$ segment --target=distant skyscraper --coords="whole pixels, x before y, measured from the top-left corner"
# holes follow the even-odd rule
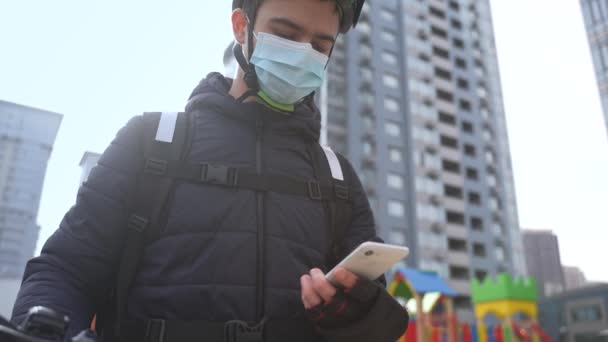
[[[563,266],[563,270],[565,282],[566,289],[571,290],[569,289],[574,289],[582,287],[586,285],[587,281],[585,276],[583,272],[578,267],[568,266]]]
[[[234,41],[232,41],[225,50],[224,52],[223,59],[223,63],[225,68],[224,72],[224,76],[230,78],[234,78],[238,69],[238,64],[235,58],[233,53]]]
[[[93,167],[95,167],[101,156],[100,154],[92,152],[86,151],[88,152],[85,152],[79,164],[79,165],[82,169],[81,179],[80,180],[80,184],[84,183],[87,180],[90,173]]]
[[[608,29],[608,0],[579,0],[582,10],[586,29],[591,51],[593,62],[604,114],[604,118],[607,130],[608,132]]]
[[[541,296],[549,296],[561,292],[565,289],[564,276],[561,261],[557,236],[550,231],[546,230],[525,230],[523,233],[523,242],[525,250],[528,274],[536,278]]]
[[[321,92],[320,106],[324,115],[324,141],[348,157],[360,176],[369,196],[381,235],[389,242],[408,245],[413,252],[406,262],[418,268],[435,271],[448,280],[459,295],[455,299],[457,309],[470,313],[470,281],[472,277],[482,278],[504,272],[522,275],[526,273],[517,214],[510,157],[489,0],[440,1],[385,0],[366,2],[358,25],[350,34],[338,38],[328,70],[327,81]]]
[[[39,229],[37,218],[41,193],[46,171],[47,165],[58,130],[62,119],[62,115],[0,100],[0,257],[0,278],[17,278],[21,276],[27,260],[32,257],[38,237]]]

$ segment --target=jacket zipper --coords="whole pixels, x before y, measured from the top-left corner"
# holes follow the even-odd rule
[[[257,239],[256,292],[256,320],[262,321],[265,310],[264,300],[265,270],[265,227],[264,204],[264,192],[257,192],[256,196],[257,216],[256,214],[257,232]],[[264,130],[263,123],[261,116],[258,116],[256,120],[256,172],[258,175],[262,175],[263,165],[262,152],[263,134]]]

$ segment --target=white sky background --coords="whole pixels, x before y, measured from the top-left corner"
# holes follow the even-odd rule
[[[211,71],[223,71],[221,60],[224,49],[232,38],[229,21],[230,1],[103,1],[64,0],[46,1],[22,0],[18,1],[0,0],[0,99],[64,113],[64,119],[50,160],[40,208],[39,221],[42,227],[39,247],[57,227],[63,216],[74,202],[81,170],[77,165],[85,150],[102,152],[118,130],[133,116],[145,111],[181,110],[191,90],[204,75]],[[492,0],[494,20],[514,168],[521,227],[553,229],[559,236],[563,263],[581,267],[589,278],[608,281],[604,263],[608,239],[608,226],[606,218],[608,190],[608,143],[578,0]]]

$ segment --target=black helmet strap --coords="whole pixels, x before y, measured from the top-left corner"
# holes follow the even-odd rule
[[[244,56],[243,49],[241,44],[235,44],[233,48],[233,53],[238,64],[244,72],[244,80],[250,91],[256,93],[259,89],[258,81],[254,66],[249,62],[253,53],[254,30],[256,9],[255,7],[245,5],[243,9],[247,17],[248,24],[247,25],[247,57]],[[248,2],[253,4],[253,1]]]

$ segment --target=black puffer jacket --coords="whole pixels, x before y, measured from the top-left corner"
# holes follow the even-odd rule
[[[170,196],[166,222],[160,238],[147,245],[128,300],[128,315],[139,318],[162,317],[167,319],[224,321],[235,319],[257,322],[256,309],[269,318],[307,319],[301,299],[299,277],[315,267],[327,268],[324,263],[329,243],[328,229],[322,204],[306,198],[270,192],[263,194],[248,190],[178,182]],[[45,305],[68,314],[72,319],[71,331],[76,332],[86,327],[108,289],[112,286],[125,234],[125,223],[129,214],[126,200],[134,189],[136,174],[143,154],[140,149],[141,117],[135,117],[118,134],[78,193],[77,203],[66,215],[59,228],[46,243],[40,255],[29,262],[14,311],[14,320],[19,321],[31,305]],[[237,103],[228,93],[230,82],[216,73],[209,75],[195,90],[188,109],[194,116],[194,127],[186,158],[191,163],[213,162],[240,167],[261,168],[264,172],[307,179],[313,179],[313,171],[308,147],[318,141],[320,128],[318,110],[302,105],[291,115],[277,113],[258,103]],[[347,231],[344,246],[347,252],[366,240],[378,240],[370,207],[358,178],[350,185],[354,195],[352,223]],[[256,291],[256,270],[262,269],[263,302],[258,302]],[[352,167],[344,172],[354,173]]]

